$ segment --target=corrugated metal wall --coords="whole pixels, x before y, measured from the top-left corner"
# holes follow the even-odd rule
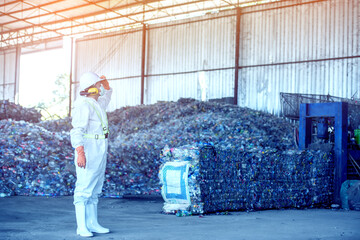
[[[206,16],[188,20],[179,21],[175,24],[172,23],[150,26],[148,39],[147,74],[147,88],[146,97],[147,103],[154,103],[159,100],[175,101],[182,97],[189,97],[197,99],[201,99],[201,89],[207,89],[206,98],[215,98],[233,96],[234,71],[232,68],[235,62],[235,28],[236,20],[235,16],[229,16],[230,12],[217,14],[216,16]],[[202,80],[204,85],[202,88],[200,82]]]
[[[89,40],[89,39],[80,40],[76,41],[75,48],[76,55],[73,82],[78,82],[82,73],[89,71],[97,72],[99,75],[104,74],[109,79],[110,83],[114,90],[112,100],[109,106],[108,110],[112,111],[123,106],[130,106],[140,104],[140,83],[141,61],[141,55],[142,31],[137,31],[135,32],[131,32]],[[75,98],[79,91],[77,88],[78,84],[75,84],[73,94]]]
[[[350,98],[354,96],[360,99],[360,0],[317,0],[319,1],[304,0],[300,1],[285,1],[258,6],[243,8],[240,21],[240,47],[238,105],[277,114],[281,112],[280,92],[324,94]],[[145,80],[145,104],[155,103],[160,100],[175,101],[182,97],[203,98],[201,89],[207,89],[205,98],[233,97],[235,68],[236,11],[233,10],[180,21],[148,26],[147,37]],[[110,82],[116,90],[110,110],[123,106],[140,104],[141,47],[142,31],[98,39],[77,41],[75,79],[78,80],[80,73],[88,70],[106,74],[108,78],[119,79]],[[206,84],[202,88],[201,83]]]
[[[16,67],[18,66],[16,58],[16,49],[10,49],[12,50],[8,50],[0,52],[0,99],[5,100],[9,100],[10,102],[14,102],[16,101],[16,97],[15,97],[17,92],[15,92],[16,83],[18,76],[16,71]]]
[[[235,16],[229,16],[232,12],[217,14],[216,20],[213,15],[187,20],[178,21],[174,23],[152,25],[147,30],[147,42],[145,76],[145,91],[144,104],[150,104],[159,101],[175,101],[182,97],[201,99],[202,94],[199,78],[204,81],[206,92],[206,99],[233,96],[235,51],[234,51],[235,39]],[[141,49],[142,31],[133,33],[121,34],[97,38],[81,39],[76,42],[75,67],[73,81],[78,82],[82,72],[93,71],[100,74],[104,73],[111,80],[110,83],[115,91],[108,111],[124,106],[140,104],[141,64]],[[73,92],[78,92],[76,83]]]
[[[300,1],[288,1],[264,6],[247,8],[242,12],[241,23],[241,34],[240,63],[242,67],[239,71],[239,105],[278,114],[280,110],[280,92],[326,94],[349,98],[353,96],[360,98],[360,80],[359,69],[360,55],[360,1],[356,0],[343,1],[339,0],[329,1],[301,1],[304,4],[295,4]]]

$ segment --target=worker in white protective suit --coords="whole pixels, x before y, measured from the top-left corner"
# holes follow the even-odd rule
[[[76,214],[77,228],[77,234],[84,237],[89,237],[94,236],[92,232],[99,233],[109,233],[109,229],[103,227],[98,223],[97,216],[98,195],[101,193],[103,185],[106,165],[106,161],[108,145],[108,124],[105,110],[109,103],[111,98],[112,92],[108,82],[104,76],[99,77],[96,73],[88,72],[82,75],[80,79],[80,97],[75,101],[72,117],[72,122],[73,128],[70,132],[72,145],[75,149],[75,162],[77,179],[74,194],[74,202]]]

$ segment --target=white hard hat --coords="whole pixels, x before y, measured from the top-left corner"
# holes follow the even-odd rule
[[[80,79],[80,91],[82,91],[91,86],[95,84],[99,81],[101,81],[100,77],[96,74],[92,72],[87,72],[83,74]]]

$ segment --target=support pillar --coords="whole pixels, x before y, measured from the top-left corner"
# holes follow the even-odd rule
[[[142,39],[142,47],[141,64],[141,104],[144,104],[144,95],[145,71],[145,66],[146,48],[146,26],[147,25],[143,24]]]
[[[234,89],[234,104],[237,105],[238,103],[238,90],[239,72],[239,60],[240,42],[240,23],[241,11],[239,7],[237,8],[236,21],[236,36],[235,55],[235,70]]]
[[[73,66],[73,46],[74,40],[75,39],[71,38],[71,48],[70,52],[71,50],[70,57],[70,66],[69,83],[69,105],[68,114],[69,118],[71,116],[72,100],[72,88],[73,80],[72,82],[73,69],[72,64]]]
[[[14,82],[14,103],[18,104],[19,102],[18,95],[19,89],[19,85],[20,67],[20,63],[21,51],[21,47],[17,46],[16,49],[15,71]]]

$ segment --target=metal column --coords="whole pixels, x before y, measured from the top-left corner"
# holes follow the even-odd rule
[[[237,8],[236,23],[236,37],[235,56],[235,70],[234,89],[234,104],[237,105],[238,103],[238,88],[239,70],[239,57],[240,45],[239,47],[240,41],[240,23],[241,11],[239,7]]]
[[[142,42],[142,47],[141,64],[141,104],[144,104],[144,91],[145,73],[145,66],[146,48],[146,26],[147,25],[143,24]]]
[[[73,48],[74,40],[75,39],[71,38],[71,45],[70,62],[70,68],[69,85],[69,105],[68,114],[69,118],[71,116],[72,100],[72,86],[73,82],[72,80],[73,70]]]
[[[19,83],[20,67],[21,48],[22,47],[17,46],[16,49],[15,69],[14,84],[14,103],[18,104],[20,99],[15,97],[18,96],[19,87]]]
[[[5,72],[6,68],[5,70],[6,64],[6,53],[4,50],[3,59],[3,64],[4,62],[3,67],[3,86],[2,84],[3,88],[3,98],[1,99],[5,100],[5,76],[6,78]]]

